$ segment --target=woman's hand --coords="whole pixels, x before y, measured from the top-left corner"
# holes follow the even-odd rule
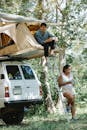
[[[67,82],[64,84],[68,85],[66,84],[72,84],[72,81]]]
[[[62,79],[62,76],[59,76],[58,81],[59,87],[69,84],[72,84],[72,81],[69,81],[64,83]]]

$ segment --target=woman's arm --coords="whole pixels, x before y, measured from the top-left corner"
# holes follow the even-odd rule
[[[59,87],[69,84],[73,84],[72,83],[71,81],[67,82],[64,83],[62,79],[62,76],[59,76],[58,81]]]

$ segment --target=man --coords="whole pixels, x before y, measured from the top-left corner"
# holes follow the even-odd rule
[[[49,55],[49,47],[50,49],[50,55],[54,55],[55,43],[56,40],[57,42],[57,38],[53,37],[54,36],[47,31],[47,27],[46,23],[41,23],[40,29],[35,33],[35,38],[39,44],[41,44],[44,48],[44,60],[43,64],[44,66],[47,62],[47,58]]]

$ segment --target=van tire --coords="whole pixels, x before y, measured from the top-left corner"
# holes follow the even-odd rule
[[[2,120],[8,125],[16,125],[21,123],[24,117],[24,111],[20,111],[18,112],[17,111],[10,113],[10,112],[3,115]]]

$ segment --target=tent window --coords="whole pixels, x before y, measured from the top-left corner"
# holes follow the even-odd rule
[[[6,46],[14,44],[14,41],[7,35],[3,33],[1,33],[0,36],[0,48],[6,47]]]
[[[33,25],[28,25],[28,27],[32,35],[34,35],[36,31],[40,28],[40,24],[37,24]]]

